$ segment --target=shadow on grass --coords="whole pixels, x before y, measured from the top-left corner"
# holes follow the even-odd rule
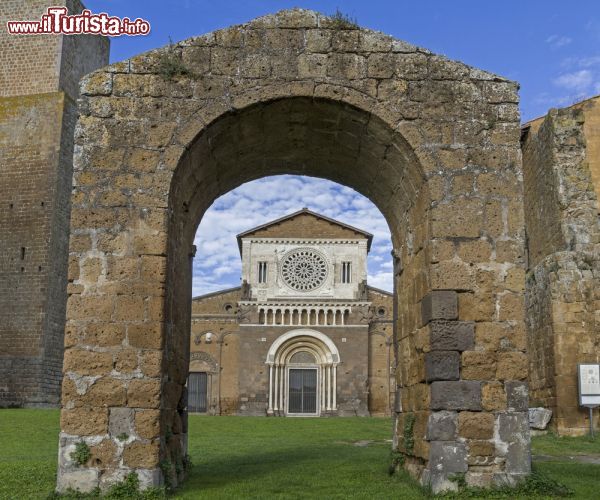
[[[319,491],[324,494],[329,491],[339,490],[340,485],[362,487],[366,485],[375,486],[372,482],[388,485],[392,481],[388,474],[389,456],[389,446],[379,444],[363,448],[346,445],[333,444],[329,446],[304,446],[288,447],[272,451],[249,451],[242,453],[233,451],[228,455],[194,465],[189,478],[183,486],[181,493],[201,490],[205,492],[221,490],[234,491],[239,487],[267,485],[268,493],[283,493],[300,492],[303,488],[306,493]]]

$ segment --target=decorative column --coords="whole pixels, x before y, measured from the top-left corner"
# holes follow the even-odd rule
[[[268,411],[267,409],[268,414],[272,414],[273,412],[273,407],[272,403],[273,397],[273,364],[269,365],[269,388]]]
[[[327,411],[331,410],[331,365],[328,365],[327,368]]]
[[[333,401],[332,406],[332,410],[337,410],[336,391],[337,393],[336,376],[336,369],[337,365],[333,365],[332,370],[333,374],[332,393],[332,397]]]
[[[321,410],[325,410],[325,386],[323,382],[324,377],[323,366],[324,365],[319,365],[319,406]]]
[[[281,379],[281,400],[279,404],[279,410],[285,415],[286,400],[285,389],[286,386],[285,381],[285,365],[281,365],[281,373],[279,378]]]
[[[275,364],[275,384],[274,388],[275,392],[274,411],[278,411],[279,407],[279,388],[278,381],[279,365]]]

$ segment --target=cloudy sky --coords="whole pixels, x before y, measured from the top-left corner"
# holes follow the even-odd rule
[[[387,223],[379,211],[369,200],[352,189],[323,179],[301,176],[284,175],[264,178],[247,183],[219,198],[203,217],[196,236],[197,256],[194,261],[193,296],[240,284],[241,263],[236,238],[238,233],[306,207],[314,211],[368,231],[374,235],[371,251],[368,260],[368,282],[373,286],[391,291],[391,241]]]
[[[85,5],[93,11],[134,18],[141,17],[150,21],[152,33],[144,37],[120,37],[112,40],[111,61],[117,61],[168,43],[169,38],[176,41],[250,20],[255,17],[291,7],[303,7],[330,14],[339,9],[353,18],[362,26],[381,31],[433,51],[520,82],[521,109],[523,122],[544,114],[549,108],[566,106],[590,96],[600,94],[600,1],[596,0],[507,0],[492,2],[477,0],[424,0],[419,2],[396,0],[229,0],[221,2],[200,0],[85,0]],[[318,179],[284,176],[259,180],[242,186],[217,200],[202,220],[196,240],[199,250],[194,265],[194,295],[239,284],[240,265],[235,235],[239,232],[307,206],[311,209],[375,233],[369,266],[369,281],[374,286],[390,289],[390,240],[385,221],[374,206],[365,198],[348,188]]]

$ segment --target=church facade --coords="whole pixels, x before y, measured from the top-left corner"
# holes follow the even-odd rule
[[[393,302],[391,293],[367,285],[367,258],[372,238],[372,234],[304,209],[241,234],[237,237],[242,261],[242,286],[194,298],[192,302],[192,322],[190,344],[190,374],[188,380],[188,409],[198,413],[281,416],[341,416],[390,415],[395,391],[394,378],[395,361],[392,336]]]

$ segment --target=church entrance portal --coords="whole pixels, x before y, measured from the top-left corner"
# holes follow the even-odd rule
[[[289,398],[287,413],[289,415],[318,416],[317,403],[317,368],[292,368],[288,368]]]

